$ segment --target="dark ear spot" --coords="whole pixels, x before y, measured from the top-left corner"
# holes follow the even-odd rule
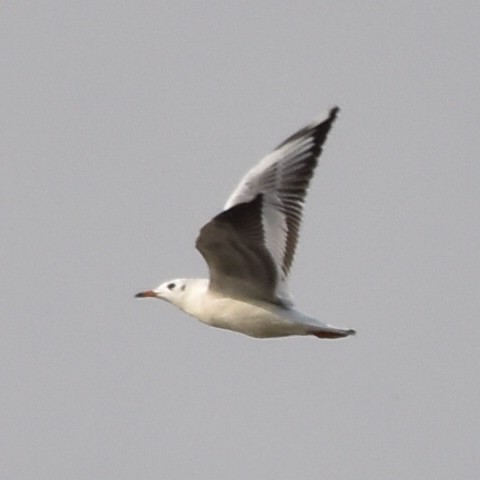
[[[181,287],[181,291],[185,291],[186,287],[186,286],[184,283]]]
[[[169,283],[167,286],[167,287],[169,290],[173,290],[175,287],[175,283]]]

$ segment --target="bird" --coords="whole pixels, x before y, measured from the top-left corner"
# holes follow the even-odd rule
[[[222,211],[202,227],[196,241],[196,247],[208,265],[209,278],[177,279],[166,281],[156,288],[135,294],[137,298],[154,298],[164,300],[207,325],[240,333],[256,338],[268,338],[294,336],[312,336],[323,339],[335,339],[349,336],[357,333],[352,329],[336,327],[305,314],[294,308],[293,300],[287,282],[297,245],[306,195],[326,139],[339,111],[339,107],[333,107],[326,114],[316,119],[289,137],[246,173],[228,199]]]

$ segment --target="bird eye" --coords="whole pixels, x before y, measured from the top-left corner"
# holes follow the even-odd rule
[[[175,283],[169,283],[167,286],[168,289],[171,290],[175,288]]]

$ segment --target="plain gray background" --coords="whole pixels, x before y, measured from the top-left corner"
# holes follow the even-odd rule
[[[267,1],[263,2],[59,1],[1,2],[1,216],[1,479],[369,479],[471,479],[480,477],[479,322],[480,86],[478,2]],[[309,338],[258,340],[201,325],[163,302],[134,300],[133,295],[171,278],[206,275],[206,267],[193,246],[199,227],[217,213],[245,170],[293,132],[336,103],[342,110],[329,138],[311,190],[290,285],[299,308],[325,321],[359,330],[357,337],[332,342]]]

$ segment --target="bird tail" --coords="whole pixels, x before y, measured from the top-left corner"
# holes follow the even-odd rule
[[[322,339],[336,339],[345,337],[356,334],[356,331],[352,329],[327,328],[319,328],[309,332],[310,334]]]

